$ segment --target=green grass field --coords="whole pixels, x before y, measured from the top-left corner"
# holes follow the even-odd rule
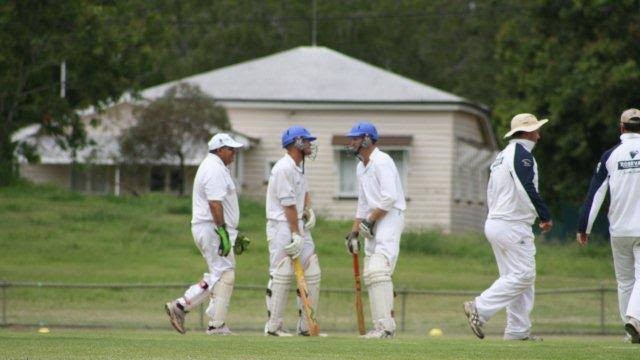
[[[267,338],[260,335],[248,333],[224,337],[209,337],[200,333],[183,336],[165,331],[143,331],[55,330],[48,334],[37,334],[33,332],[0,330],[0,358],[5,359],[245,359],[273,359],[277,360],[296,359],[436,359],[543,359],[547,360],[558,359],[564,360],[583,359],[637,359],[640,355],[640,346],[620,342],[619,338],[586,338],[552,337],[538,343],[516,342],[506,342],[498,340],[479,340],[463,337],[450,337],[430,338],[414,336],[400,336],[391,341],[381,340],[363,340],[343,335],[320,338]]]
[[[620,342],[623,332],[618,314],[615,293],[605,293],[604,304],[598,293],[538,294],[533,314],[534,332],[545,334],[592,334],[604,331],[615,336],[607,338],[557,338],[542,344],[522,344],[504,343],[499,341],[505,314],[499,314],[487,325],[488,341],[479,342],[472,338],[461,310],[461,303],[473,295],[421,293],[401,294],[396,300],[396,319],[403,322],[399,338],[391,342],[364,343],[356,339],[351,290],[353,282],[350,257],[344,248],[343,237],[350,226],[349,222],[319,219],[314,235],[323,273],[319,317],[322,329],[334,335],[327,339],[291,339],[279,342],[251,335],[263,327],[265,319],[264,289],[267,279],[268,257],[264,232],[264,205],[245,199],[241,201],[241,227],[253,240],[250,251],[237,258],[236,284],[227,321],[230,327],[245,335],[222,339],[204,339],[199,313],[190,314],[187,321],[188,334],[182,337],[171,331],[162,307],[165,302],[182,294],[185,285],[197,281],[206,268],[190,234],[190,199],[158,194],[139,197],[87,196],[51,187],[23,184],[0,189],[0,281],[71,284],[157,284],[159,288],[78,289],[35,287],[8,287],[2,295],[4,311],[0,331],[0,358],[184,358],[186,353],[195,358],[207,356],[238,358],[300,358],[295,349],[306,351],[319,358],[361,358],[364,353],[384,358],[477,358],[479,354],[486,358],[621,358],[640,355],[636,348]],[[396,290],[459,291],[479,292],[492,283],[497,271],[489,245],[481,234],[444,235],[434,232],[404,233],[394,280]],[[538,289],[615,287],[609,245],[598,244],[585,248],[538,239]],[[426,338],[426,331],[435,327],[443,329],[446,337],[439,339]],[[289,300],[287,323],[292,327],[296,319],[293,296]],[[53,333],[41,336],[34,331],[38,324],[49,326]],[[104,328],[108,330],[61,330],[78,326]],[[365,317],[368,317],[365,292]],[[601,305],[605,311],[601,319]]]

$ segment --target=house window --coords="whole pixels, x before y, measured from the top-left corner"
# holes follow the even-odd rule
[[[105,193],[108,191],[107,174],[107,170],[106,166],[86,165],[77,164],[72,166],[71,171],[71,189],[76,191],[98,193]]]
[[[338,197],[357,197],[357,188],[356,167],[359,160],[344,149],[339,149],[337,152],[338,162],[339,180]],[[399,173],[405,194],[407,197],[407,192],[406,181],[408,169],[408,149],[387,149],[381,148],[381,150],[387,153],[393,160]]]
[[[273,168],[278,160],[270,160],[265,163],[264,183],[264,184],[268,184],[268,180],[269,180],[272,168]]]
[[[454,182],[454,200],[458,202],[465,202],[469,204],[477,203],[481,205],[486,204],[486,188],[489,175],[489,165],[495,156],[495,152],[482,147],[478,144],[462,139],[458,139],[456,146],[456,162]]]
[[[176,192],[180,191],[181,185],[183,180],[181,176],[180,169],[175,167],[153,166],[150,171],[149,185],[150,191],[172,191]]]

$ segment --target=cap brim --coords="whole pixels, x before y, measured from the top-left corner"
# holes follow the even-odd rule
[[[522,126],[512,129],[507,133],[504,136],[504,138],[510,137],[518,131],[529,132],[535,131],[548,122],[548,119],[543,119],[541,120],[540,120],[535,124],[527,126]]]

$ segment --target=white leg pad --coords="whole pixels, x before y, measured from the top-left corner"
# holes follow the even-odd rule
[[[211,293],[211,297],[209,305],[206,311],[207,315],[211,318],[209,325],[215,327],[223,326],[228,310],[229,303],[233,290],[235,278],[235,274],[233,270],[230,270],[223,273],[220,278],[215,284]]]
[[[369,257],[365,258],[365,267],[363,273],[364,282],[368,289],[373,323],[376,329],[382,329],[387,331],[394,332],[396,327],[395,321],[393,317],[393,286],[391,278],[392,269],[389,262],[385,256],[381,254],[374,254]]]
[[[312,254],[309,259],[306,267],[304,271],[305,275],[305,279],[307,284],[309,297],[314,311],[317,315],[320,291],[321,271],[318,259],[316,254]],[[303,316],[303,309],[302,302],[298,296],[297,299],[298,311],[299,317],[298,328],[298,332],[304,331],[308,331],[309,328],[305,316]]]
[[[177,300],[184,308],[187,311],[189,311],[196,307],[201,303],[209,296],[211,289],[209,277],[209,273],[204,273],[203,278],[200,282],[189,287],[185,292],[183,297]]]
[[[265,331],[274,332],[282,327],[284,311],[286,304],[291,282],[294,276],[292,261],[287,255],[277,265],[275,270],[272,275],[267,288],[266,302],[269,319]]]

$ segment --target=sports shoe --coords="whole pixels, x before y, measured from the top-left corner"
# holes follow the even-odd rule
[[[210,325],[206,331],[207,336],[208,335],[231,335],[233,334],[230,330],[226,324],[222,324],[222,326],[217,327],[211,326]]]
[[[640,322],[639,320],[632,317],[628,317],[628,321],[625,325],[625,329],[627,333],[631,338],[631,343],[640,343]]]
[[[484,339],[484,334],[482,328],[482,323],[479,317],[474,301],[465,301],[463,305],[464,312],[467,318],[470,328],[479,339]]]
[[[175,330],[182,334],[184,334],[186,331],[184,327],[184,323],[186,312],[178,307],[176,301],[172,301],[165,304],[165,308],[166,312],[170,319],[171,324]]]
[[[385,330],[383,329],[372,329],[364,335],[359,336],[365,339],[390,339],[394,337],[394,332]]]
[[[269,322],[266,323],[264,330],[264,335],[267,336],[288,337],[292,337],[293,335],[289,333],[289,332],[282,328],[282,325],[274,331],[269,331]]]

